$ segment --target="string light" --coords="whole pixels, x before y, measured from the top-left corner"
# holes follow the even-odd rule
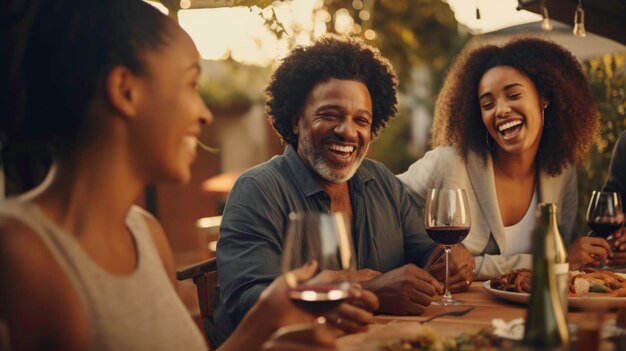
[[[478,4],[478,0],[475,1],[476,7],[476,19],[479,20],[481,19],[480,10]]]
[[[544,31],[550,31],[554,28],[549,17],[549,15],[547,7],[544,0],[544,2],[542,2],[541,11],[543,19],[542,24],[541,26]]]
[[[582,0],[579,0],[578,3],[575,13],[573,34],[578,37],[586,37],[586,33],[584,21],[584,11],[582,5]]]

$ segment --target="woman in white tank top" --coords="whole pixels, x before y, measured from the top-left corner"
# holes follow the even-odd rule
[[[3,52],[12,53],[1,76],[13,79],[1,82],[15,92],[1,121],[8,127],[0,140],[8,140],[7,148],[32,147],[34,141],[53,151],[54,165],[46,180],[34,190],[0,204],[0,320],[8,327],[11,345],[16,350],[204,350],[207,345],[174,290],[172,254],[158,220],[133,204],[147,184],[162,182],[188,182],[200,129],[213,118],[195,89],[200,74],[199,53],[188,35],[174,21],[140,0],[58,0],[53,1],[33,1],[16,13],[11,24],[2,28]],[[259,349],[279,326],[312,319],[286,302],[284,281],[280,278],[269,290],[222,349],[227,350]],[[333,337],[322,330],[303,331],[291,337],[278,337],[265,345],[270,349],[279,348],[285,344],[324,349],[333,346]],[[362,293],[362,302],[373,310],[377,303],[372,294]],[[311,274],[304,267],[296,275]],[[361,314],[361,323],[372,315]]]

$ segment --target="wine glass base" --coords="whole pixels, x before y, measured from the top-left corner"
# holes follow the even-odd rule
[[[442,298],[442,299],[434,301],[431,302],[432,305],[447,306],[451,306],[462,305],[466,303],[465,301],[452,298]]]

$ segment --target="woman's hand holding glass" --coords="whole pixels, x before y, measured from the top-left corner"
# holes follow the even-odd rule
[[[582,236],[575,240],[568,248],[568,260],[571,270],[577,270],[589,266],[597,267],[609,262],[609,258],[613,255],[610,243],[603,238],[587,236]]]
[[[467,248],[461,244],[452,247],[451,250],[449,266],[449,289],[452,293],[466,291],[470,287],[475,275],[475,261],[473,256]],[[438,246],[433,252],[425,265],[427,271],[439,281],[445,282],[445,254],[443,246]]]
[[[327,324],[341,329],[346,332],[362,331],[373,318],[372,312],[378,308],[378,301],[375,295],[370,292],[361,289],[359,285],[353,284],[356,266],[350,233],[344,216],[339,213],[292,213],[289,217],[289,221],[285,241],[282,266],[287,286],[287,296],[293,304],[315,318],[319,324]],[[303,266],[308,267],[313,273],[304,279],[295,276],[290,272]]]
[[[609,264],[609,265],[622,264],[626,263],[626,252],[621,252],[623,239],[622,230],[624,220],[624,216],[621,197],[619,193],[615,192],[610,192],[594,191],[590,199],[586,216],[586,220],[591,230],[587,236],[580,237],[570,245],[568,249],[569,255],[569,261],[571,269],[579,269],[587,266],[598,267]]]
[[[613,263],[614,251],[619,251],[619,243],[618,238],[624,223],[624,217],[622,201],[620,194],[616,192],[593,191],[589,204],[586,217],[587,223],[592,231],[589,233],[590,238],[580,240],[581,243],[577,246],[573,245],[577,249],[574,253],[578,252],[578,256],[588,256],[587,261],[591,261],[588,265],[599,266]]]

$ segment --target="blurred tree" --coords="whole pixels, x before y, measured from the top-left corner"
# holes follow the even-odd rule
[[[609,165],[613,147],[622,131],[626,130],[626,53],[615,53],[588,60],[583,63],[597,108],[600,112],[601,128],[600,136],[597,141],[592,147],[585,163],[578,168],[579,207],[576,228],[576,233],[581,234],[587,233],[589,229],[586,223],[586,213],[588,204],[592,191],[601,189],[607,179]]]
[[[265,8],[272,4],[276,0],[238,0],[216,1],[214,2],[210,0],[196,1],[195,3],[190,0],[149,0],[159,2],[168,9],[168,15],[178,22],[178,10],[190,8],[191,9],[219,7],[221,6],[226,7],[230,7],[245,6],[251,9],[254,7],[261,9]],[[269,26],[273,23],[278,23],[278,25],[274,24],[276,35],[280,35],[284,30],[278,21],[275,12],[271,10],[269,16],[267,16],[259,10],[259,15],[264,18]],[[184,8],[180,5],[184,4],[188,5]]]
[[[446,68],[450,60],[466,42],[469,37],[459,33],[459,27],[448,4],[440,0],[383,0],[379,1],[365,0],[325,0],[325,8],[335,19],[343,13],[348,13],[353,19],[354,23],[351,34],[361,36],[380,50],[382,54],[392,62],[397,73],[403,88],[410,86],[411,71],[414,66],[427,65],[434,73],[439,72]],[[336,25],[326,29],[330,32],[337,32]],[[440,81],[435,81],[435,87],[439,87]]]
[[[372,142],[368,153],[368,157],[384,163],[390,170],[396,174],[406,171],[409,165],[415,161],[415,158],[410,155],[406,150],[406,146],[411,137],[410,134],[410,122],[406,114],[400,113],[393,121],[380,135],[377,139]]]
[[[246,111],[253,103],[263,103],[265,98],[263,91],[270,78],[272,71],[270,67],[265,67],[246,65],[237,62],[231,59],[220,61],[202,61],[202,71],[205,73],[200,80],[198,90],[204,101],[218,119],[223,111]]]

